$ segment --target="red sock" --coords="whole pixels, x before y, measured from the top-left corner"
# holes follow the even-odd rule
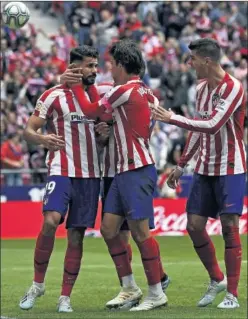
[[[240,275],[242,256],[242,250],[239,232],[239,227],[231,226],[227,227],[223,227],[223,235],[225,242],[225,261],[227,276],[227,291],[237,297],[238,295],[238,291],[237,291]]]
[[[82,245],[80,246],[73,246],[68,243],[68,245],[65,256],[64,263],[64,271],[63,278],[61,295],[66,296],[70,296],[71,294],[72,289],[77,279],[81,264],[82,254],[83,248],[82,250]]]
[[[127,252],[130,264],[132,261],[132,248],[130,244],[128,244],[127,247]]]
[[[155,238],[154,239],[155,243],[156,241],[157,248],[159,252],[159,264],[160,276],[161,280],[165,278],[166,276],[167,278],[167,275],[164,270],[163,267],[161,259],[159,245]]]
[[[119,278],[132,274],[131,264],[130,263],[126,244],[121,240],[119,235],[118,234],[115,238],[111,239],[105,239],[105,241],[108,247],[109,252],[115,264],[117,272]]]
[[[211,279],[218,282],[222,281],[224,277],[224,275],[221,270],[218,264],[216,257],[215,249],[213,244],[206,230],[205,229],[201,231],[188,231],[189,234],[193,243],[195,250],[197,253],[200,259],[208,272]]]
[[[51,236],[53,237],[43,235],[41,231],[37,239],[36,244],[34,258],[34,281],[38,283],[43,283],[51,254],[52,253],[55,239],[55,236]]]
[[[158,244],[154,238],[150,237],[143,242],[138,244],[138,247],[140,251],[142,260],[148,283],[149,286],[154,285],[158,283],[160,283],[161,279],[160,274],[159,257],[159,253]]]
[[[132,257],[132,249],[130,244],[126,244],[128,245],[126,247],[129,260],[129,261],[131,265]],[[120,286],[122,286],[122,279],[118,276],[120,282]]]

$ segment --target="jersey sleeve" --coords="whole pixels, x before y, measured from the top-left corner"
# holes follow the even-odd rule
[[[200,133],[198,132],[190,132],[182,155],[179,161],[178,166],[183,169],[192,158],[196,153],[199,148],[200,144]]]
[[[71,88],[75,96],[79,103],[81,109],[83,113],[87,116],[95,118],[100,117],[102,113],[112,113],[113,109],[127,103],[129,99],[132,92],[133,88],[128,89],[124,86],[117,86],[104,95],[100,100],[94,103],[89,102],[81,85],[76,85]]]
[[[56,92],[52,91],[54,92],[45,91],[37,101],[36,104],[33,114],[34,115],[43,119],[47,119],[51,116],[53,109],[53,104],[56,98],[57,97]]]
[[[218,103],[211,116],[207,119],[189,119],[185,117],[178,115],[171,115],[170,123],[191,131],[200,132],[210,134],[215,134],[223,127],[230,117],[242,103],[244,92],[241,83],[236,80],[224,84],[224,91],[220,98]]]
[[[104,95],[100,102],[106,111],[107,112],[112,112],[112,110],[123,105],[129,101],[131,94],[133,90],[133,87],[131,87],[131,88],[124,85],[120,85],[113,88],[108,92]]]

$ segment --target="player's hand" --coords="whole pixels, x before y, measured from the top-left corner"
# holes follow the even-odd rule
[[[42,143],[47,149],[51,151],[55,151],[63,149],[65,147],[65,143],[62,136],[60,136],[53,134],[43,135],[43,143]]]
[[[167,180],[167,184],[170,188],[175,189],[177,188],[179,181],[180,177],[182,176],[183,172],[177,168],[176,168],[174,169],[173,169],[169,176]]]
[[[62,84],[66,84],[69,86],[75,85],[76,84],[80,84],[82,80],[82,68],[77,68],[74,63],[70,64],[63,74],[60,77],[60,83]]]
[[[154,120],[163,121],[161,122],[169,123],[170,121],[171,116],[175,113],[170,110],[165,110],[163,107],[159,106],[157,108],[153,108],[152,111],[152,115]]]
[[[95,128],[95,132],[102,136],[102,137],[107,138],[108,138],[110,133],[110,129],[108,125],[104,122],[99,122],[101,123],[96,124],[94,128]]]

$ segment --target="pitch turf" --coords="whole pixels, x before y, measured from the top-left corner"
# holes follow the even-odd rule
[[[192,248],[191,243],[188,237],[158,237],[160,243],[162,258],[167,271],[172,280],[167,292],[170,304],[165,308],[148,312],[136,313],[104,311],[104,304],[119,292],[118,282],[113,265],[102,239],[86,238],[84,245],[84,257],[80,275],[74,289],[71,300],[74,312],[70,314],[56,314],[56,305],[60,291],[64,254],[66,246],[66,240],[57,238],[54,252],[51,259],[46,279],[46,295],[38,299],[34,309],[27,311],[20,310],[18,304],[21,297],[32,282],[33,270],[33,251],[35,242],[31,240],[18,240],[2,241],[1,246],[1,317],[29,319],[83,318],[87,319],[96,318],[102,319],[109,318],[147,318],[154,319],[158,318],[169,319],[185,318],[189,319],[218,318],[246,318],[247,308],[247,237],[243,235],[243,258],[241,278],[239,288],[240,295],[239,299],[241,308],[233,310],[220,310],[216,307],[223,297],[224,293],[218,296],[214,304],[204,308],[197,308],[196,303],[206,289],[208,281],[207,274],[198,260]],[[134,247],[133,269],[137,282],[146,294],[146,283],[137,250]],[[213,237],[217,252],[222,267],[224,270],[223,255],[223,241],[221,237]]]

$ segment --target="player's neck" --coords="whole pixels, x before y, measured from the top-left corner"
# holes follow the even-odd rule
[[[134,74],[125,74],[120,78],[122,79],[117,79],[119,80],[115,82],[115,85],[122,85],[128,82],[129,81],[134,80],[134,78],[138,78],[138,76]]]
[[[139,79],[139,76],[135,74],[130,74],[128,75],[127,76],[127,82],[135,79]]]
[[[215,89],[222,81],[225,76],[226,72],[220,67],[222,66],[220,66],[212,68],[211,72],[209,72],[208,82],[208,86],[210,91]]]

